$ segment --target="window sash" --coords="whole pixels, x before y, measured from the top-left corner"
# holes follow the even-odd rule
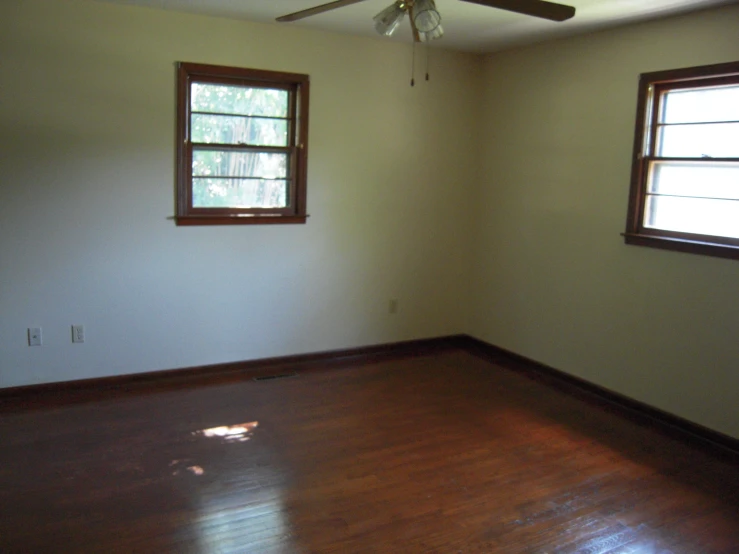
[[[297,123],[296,119],[297,109],[297,88],[293,86],[287,86],[277,83],[266,85],[266,83],[234,78],[230,79],[214,77],[208,79],[196,78],[190,79],[187,86],[187,111],[189,115],[186,132],[188,141],[192,141],[192,115],[228,116],[239,118],[246,118],[285,121],[287,125],[287,143],[285,147],[294,147],[297,139]],[[191,108],[192,87],[196,84],[218,84],[224,86],[237,87],[258,88],[272,90],[283,90],[287,92],[287,108],[285,117],[247,115],[236,113],[199,111]],[[265,147],[272,145],[262,145],[246,143],[234,143],[241,145]]]
[[[654,192],[652,179],[657,165],[671,162],[682,163],[688,162],[707,167],[714,167],[718,165],[735,165],[739,171],[739,158],[722,159],[645,157],[643,161],[642,200],[639,215],[639,233],[652,236],[664,236],[675,239],[684,239],[697,242],[708,242],[732,246],[739,246],[739,237],[719,234],[692,232],[688,229],[699,227],[695,225],[686,225],[682,230],[665,226],[658,226],[650,223],[655,219],[656,215],[652,210],[657,209],[653,199],[660,197],[667,197],[693,199],[699,204],[701,200],[711,200],[727,205],[739,205],[739,194],[737,198],[731,198],[715,196],[705,196],[700,194],[700,188],[696,188],[696,193],[692,195],[684,194],[669,194]],[[737,186],[737,193],[739,193],[739,180]]]
[[[187,156],[187,167],[190,168],[188,180],[189,187],[188,202],[188,212],[193,215],[206,215],[213,214],[222,216],[229,214],[244,216],[251,214],[266,215],[290,215],[296,212],[297,182],[297,148],[273,147],[255,147],[224,144],[202,143],[188,143],[186,148]],[[283,153],[288,156],[287,167],[287,172],[283,180],[287,182],[287,206],[270,208],[256,207],[243,208],[234,206],[228,207],[195,207],[193,200],[193,179],[205,176],[194,175],[192,170],[194,154],[198,150],[207,150],[258,153]],[[232,176],[217,176],[221,177],[234,177]]]
[[[724,244],[739,244],[739,163],[721,163],[699,159],[687,164],[682,160],[670,163],[659,160],[649,162],[644,192],[644,209],[642,220],[644,232],[662,233],[666,231],[688,234],[694,239],[720,241]],[[688,166],[680,173],[668,173],[676,166]]]

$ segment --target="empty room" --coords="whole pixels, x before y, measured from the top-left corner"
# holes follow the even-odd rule
[[[0,5],[0,552],[671,554],[739,553],[739,6],[735,1],[502,0],[1,0]]]

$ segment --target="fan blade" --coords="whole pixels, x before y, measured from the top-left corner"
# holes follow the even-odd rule
[[[564,21],[573,17],[575,14],[576,9],[571,6],[549,2],[541,0],[462,0],[462,1],[505,10],[555,21]]]
[[[338,0],[304,10],[276,18],[276,21],[281,22],[290,22],[302,19],[310,16],[315,15],[343,7],[364,1],[365,0]]]

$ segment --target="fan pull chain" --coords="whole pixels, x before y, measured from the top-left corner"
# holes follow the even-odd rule
[[[412,50],[412,68],[411,87],[415,87],[415,55],[416,43],[414,39]]]
[[[429,81],[430,77],[429,70],[429,50],[428,43],[425,47],[426,63],[426,68],[425,81]]]

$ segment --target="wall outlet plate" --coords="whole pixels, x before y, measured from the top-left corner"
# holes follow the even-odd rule
[[[85,338],[84,331],[84,325],[72,325],[72,343],[84,343]]]

